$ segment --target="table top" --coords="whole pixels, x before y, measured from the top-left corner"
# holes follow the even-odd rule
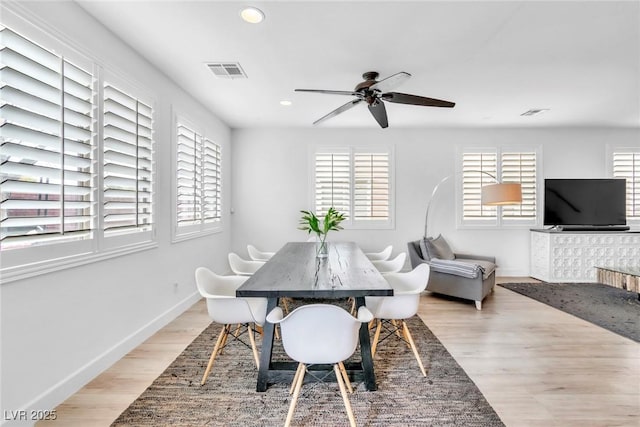
[[[357,245],[353,242],[328,242],[328,258],[316,258],[316,244],[312,242],[290,242],[286,244],[236,291],[236,297],[288,297],[311,298],[335,298],[373,296],[392,296],[394,291]]]

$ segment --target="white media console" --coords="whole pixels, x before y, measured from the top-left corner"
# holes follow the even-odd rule
[[[532,229],[530,233],[530,276],[537,279],[548,282],[597,282],[596,267],[640,267],[640,232],[558,231],[547,229]]]

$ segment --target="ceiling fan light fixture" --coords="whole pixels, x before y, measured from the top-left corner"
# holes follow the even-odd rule
[[[243,20],[248,23],[254,24],[261,23],[265,19],[265,15],[260,9],[253,7],[247,7],[240,10],[240,15]]]

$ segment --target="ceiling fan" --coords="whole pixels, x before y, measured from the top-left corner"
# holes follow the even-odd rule
[[[455,103],[443,100],[396,92],[387,92],[391,89],[397,86],[411,77],[411,74],[404,72],[400,72],[378,81],[379,73],[372,71],[364,73],[362,76],[365,80],[357,85],[353,91],[324,90],[308,89],[294,89],[298,92],[306,92],[330,94],[355,96],[356,98],[339,107],[312,123],[315,125],[338,115],[350,109],[364,101],[367,103],[369,110],[375,119],[382,128],[388,128],[388,120],[386,110],[383,101],[395,103],[423,106],[441,107],[450,108],[454,107]]]

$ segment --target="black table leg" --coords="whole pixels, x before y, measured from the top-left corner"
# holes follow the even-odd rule
[[[259,392],[264,392],[267,390],[269,377],[269,371],[271,363],[274,335],[275,325],[266,321],[263,328],[262,346],[259,361],[260,363],[258,371],[258,377],[256,391]],[[268,315],[278,304],[278,297],[271,297],[273,298],[268,298],[267,313]]]
[[[362,323],[359,334],[361,353],[363,375],[365,386],[368,391],[373,391],[377,390],[377,387],[371,352],[371,347],[368,323]],[[356,308],[358,308],[365,305],[365,297],[356,297]]]

